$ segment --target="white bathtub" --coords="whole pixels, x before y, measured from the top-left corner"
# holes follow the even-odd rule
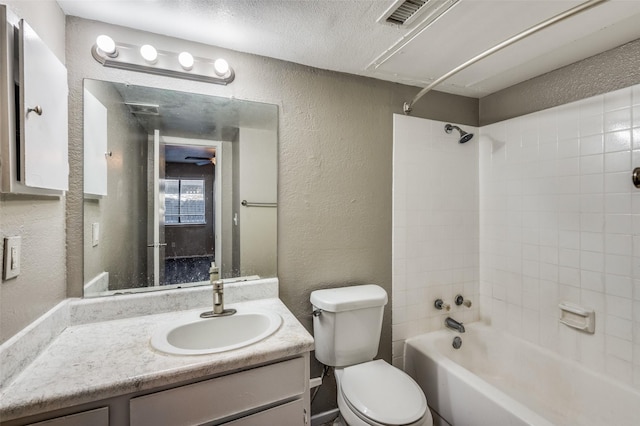
[[[571,361],[542,348],[479,323],[465,324],[466,333],[460,334],[450,330],[443,330],[422,335],[407,340],[405,348],[405,369],[423,389],[430,407],[445,420],[454,426],[477,425],[483,426],[524,425],[588,425],[609,426],[640,425],[640,392],[601,375],[596,374]],[[462,347],[457,350],[452,347],[452,341],[457,334],[462,338]]]

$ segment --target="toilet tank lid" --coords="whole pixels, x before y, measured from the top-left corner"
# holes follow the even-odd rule
[[[386,291],[381,286],[370,284],[368,285],[363,285],[317,290],[311,293],[310,300],[313,306],[322,310],[330,312],[340,312],[350,310],[382,306],[386,305],[388,299]]]

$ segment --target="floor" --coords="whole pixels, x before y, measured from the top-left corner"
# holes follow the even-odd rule
[[[165,280],[164,284],[175,284],[192,282],[207,281],[209,280],[209,271],[210,265],[214,258],[213,256],[204,256],[202,257],[165,259]]]

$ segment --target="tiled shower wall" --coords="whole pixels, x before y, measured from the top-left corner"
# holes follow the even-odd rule
[[[569,357],[593,369],[640,388],[640,190],[632,186],[631,175],[634,167],[640,167],[640,85],[626,89],[483,127],[479,141],[480,214],[480,306],[482,319],[501,329]],[[594,336],[571,329],[558,322],[561,300],[596,309],[596,331]]]
[[[406,338],[442,328],[447,314],[461,321],[473,321],[479,318],[478,305],[479,244],[478,199],[478,144],[477,135],[470,143],[458,144],[457,132],[445,134],[444,122],[394,115],[393,204],[393,303],[392,309],[393,365],[402,366],[403,343]],[[453,299],[459,293],[473,302],[471,308],[454,306]],[[439,297],[452,306],[450,312],[437,311],[432,304]],[[473,127],[463,126],[467,131],[478,132]]]

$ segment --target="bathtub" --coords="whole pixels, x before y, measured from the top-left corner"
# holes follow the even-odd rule
[[[508,425],[596,425],[608,426],[640,425],[640,392],[601,375],[591,372],[575,362],[561,357],[547,350],[479,323],[465,324],[466,333],[460,334],[450,330],[441,330],[408,339],[405,344],[405,370],[423,389],[430,407],[444,420],[454,426],[477,425],[499,426]],[[455,336],[462,337],[462,347],[456,350],[451,346]]]

